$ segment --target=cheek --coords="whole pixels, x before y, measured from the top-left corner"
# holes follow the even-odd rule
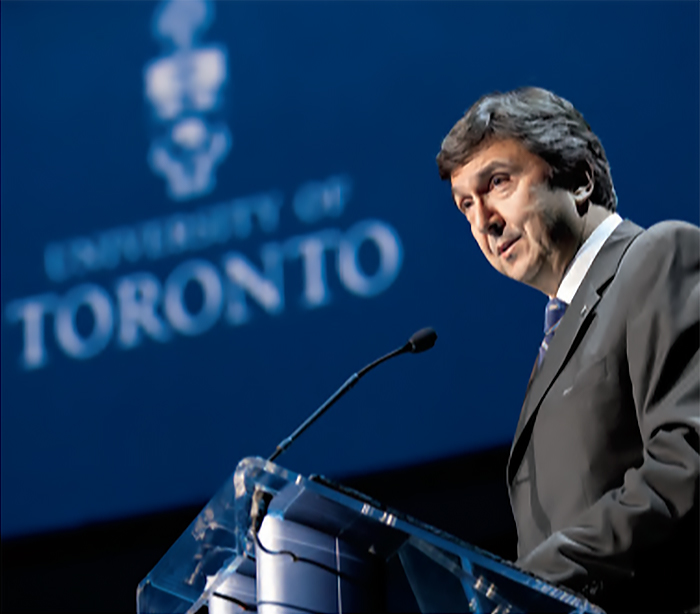
[[[486,254],[488,254],[488,244],[486,239],[484,235],[476,229],[474,225],[471,225],[471,232],[473,237],[477,243],[480,249]]]
[[[498,260],[491,252],[488,241],[484,234],[476,230],[472,226],[472,234],[477,244],[484,255],[491,264],[497,268],[501,268],[499,266]]]
[[[549,238],[546,221],[539,216],[532,216],[528,221],[524,229],[528,238],[528,243],[532,246],[536,246],[541,249],[546,248],[549,243]]]

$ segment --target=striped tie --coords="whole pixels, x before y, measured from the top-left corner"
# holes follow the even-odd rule
[[[545,311],[545,321],[544,328],[545,336],[539,349],[538,366],[540,366],[551,341],[558,326],[565,312],[568,305],[563,301],[557,298],[552,298],[547,303]]]

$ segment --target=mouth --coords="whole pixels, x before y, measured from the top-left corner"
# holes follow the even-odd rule
[[[509,253],[512,246],[518,241],[520,237],[514,237],[516,238],[509,239],[503,242],[497,246],[497,251],[499,256],[505,256],[507,257]]]

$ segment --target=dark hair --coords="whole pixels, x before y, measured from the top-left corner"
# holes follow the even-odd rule
[[[541,157],[553,169],[549,185],[572,190],[580,186],[585,173],[592,169],[594,185],[591,201],[612,211],[616,210],[617,200],[606,155],[599,140],[581,114],[571,103],[544,89],[527,87],[504,93],[494,92],[479,99],[453,127],[443,141],[437,160],[441,179],[448,179],[455,170],[467,163],[482,145],[492,140],[513,139],[518,140],[531,152]]]

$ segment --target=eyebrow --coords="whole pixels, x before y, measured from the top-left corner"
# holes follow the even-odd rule
[[[512,161],[504,160],[494,160],[477,173],[477,183],[480,184],[498,168],[505,168],[512,171],[518,169],[518,165],[513,163]],[[457,195],[454,188],[451,190],[453,197]]]

